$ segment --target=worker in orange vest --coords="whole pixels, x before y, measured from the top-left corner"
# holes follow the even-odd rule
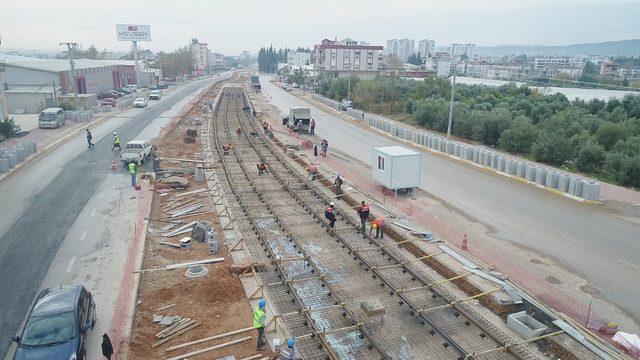
[[[366,201],[362,201],[360,206],[358,207],[357,211],[359,215],[361,222],[361,228],[363,235],[366,231],[365,227],[365,223],[369,216],[369,206],[364,202]]]
[[[382,217],[379,217],[373,222],[372,227],[376,229],[376,234],[375,238],[381,238],[382,240],[383,236],[384,220]]]
[[[334,211],[335,207],[335,206],[334,202],[330,202],[330,203],[326,209],[325,212],[325,218],[329,220],[330,222],[329,226],[333,229],[335,224],[336,219]]]
[[[318,173],[318,170],[317,165],[313,164],[311,164],[308,169],[309,174],[312,181],[314,181],[315,180]]]

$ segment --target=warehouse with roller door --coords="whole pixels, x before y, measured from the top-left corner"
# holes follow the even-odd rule
[[[386,188],[397,192],[399,190],[415,190],[420,186],[421,164],[421,154],[401,146],[389,146],[387,147],[377,147],[372,149],[371,175],[376,184],[380,184]]]

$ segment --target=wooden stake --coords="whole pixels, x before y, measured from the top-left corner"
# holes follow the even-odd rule
[[[234,335],[255,329],[252,327],[248,327],[246,328],[240,329],[221,334],[216,335],[209,337],[200,339],[174,346],[167,348],[166,351],[171,351],[190,346],[213,340],[219,339],[225,337]]]
[[[208,352],[214,350],[237,344],[248,340],[252,338],[250,335],[246,337],[240,338],[236,340],[231,341],[221,344],[206,348],[181,355],[167,359],[168,360],[180,360],[185,359],[190,357]]]

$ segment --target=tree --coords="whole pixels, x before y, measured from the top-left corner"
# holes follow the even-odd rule
[[[421,65],[423,64],[422,59],[420,55],[420,53],[414,53],[409,56],[407,62],[408,63],[415,65]]]
[[[476,112],[478,119],[480,126],[476,135],[477,139],[485,144],[493,146],[497,145],[501,135],[501,133],[510,127],[512,122],[512,118],[509,112],[505,108],[500,108],[490,112]]]
[[[9,138],[14,136],[15,134],[15,124],[13,119],[8,117],[3,118],[5,119],[0,120],[0,136],[5,138]]]
[[[554,165],[563,165],[571,156],[571,146],[568,140],[561,134],[557,132],[550,132],[544,131],[539,134],[538,138],[532,147],[531,154],[534,160]]]
[[[394,55],[390,55],[389,54],[387,63],[389,68],[392,69],[398,69],[403,67],[403,63],[401,59]]]
[[[606,159],[606,152],[604,148],[600,145],[593,143],[589,143],[585,145],[580,150],[576,159],[576,166],[578,170],[590,173],[593,173],[600,170],[603,164]]]
[[[519,117],[514,120],[514,125],[510,128],[505,130],[501,133],[499,142],[498,143],[501,148],[507,151],[521,154],[525,154],[529,153],[531,148],[537,137],[537,131],[533,124],[525,118]]]
[[[308,76],[308,72],[307,70],[302,68],[299,68],[294,70],[292,75],[291,76],[291,81],[294,83],[300,84],[304,84],[305,83]]]
[[[190,47],[188,45],[179,48],[171,52],[158,52],[156,60],[152,67],[161,69],[164,77],[173,78],[191,73],[193,71],[194,61]]]
[[[621,125],[608,122],[601,126],[595,133],[596,139],[599,144],[603,146],[606,150],[610,150],[619,140],[625,140],[626,136],[625,128]]]
[[[629,186],[640,187],[640,155],[630,156],[620,153],[610,153],[607,157],[605,167],[607,170],[616,181],[622,185]]]
[[[446,129],[448,121],[448,102],[442,99],[426,99],[417,101],[415,105],[414,116],[416,122],[428,128],[442,131]]]

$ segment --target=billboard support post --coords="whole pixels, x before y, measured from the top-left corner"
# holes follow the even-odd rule
[[[139,71],[139,65],[138,54],[137,41],[132,41],[133,52],[134,58],[135,68],[135,72],[136,86],[140,88]]]

